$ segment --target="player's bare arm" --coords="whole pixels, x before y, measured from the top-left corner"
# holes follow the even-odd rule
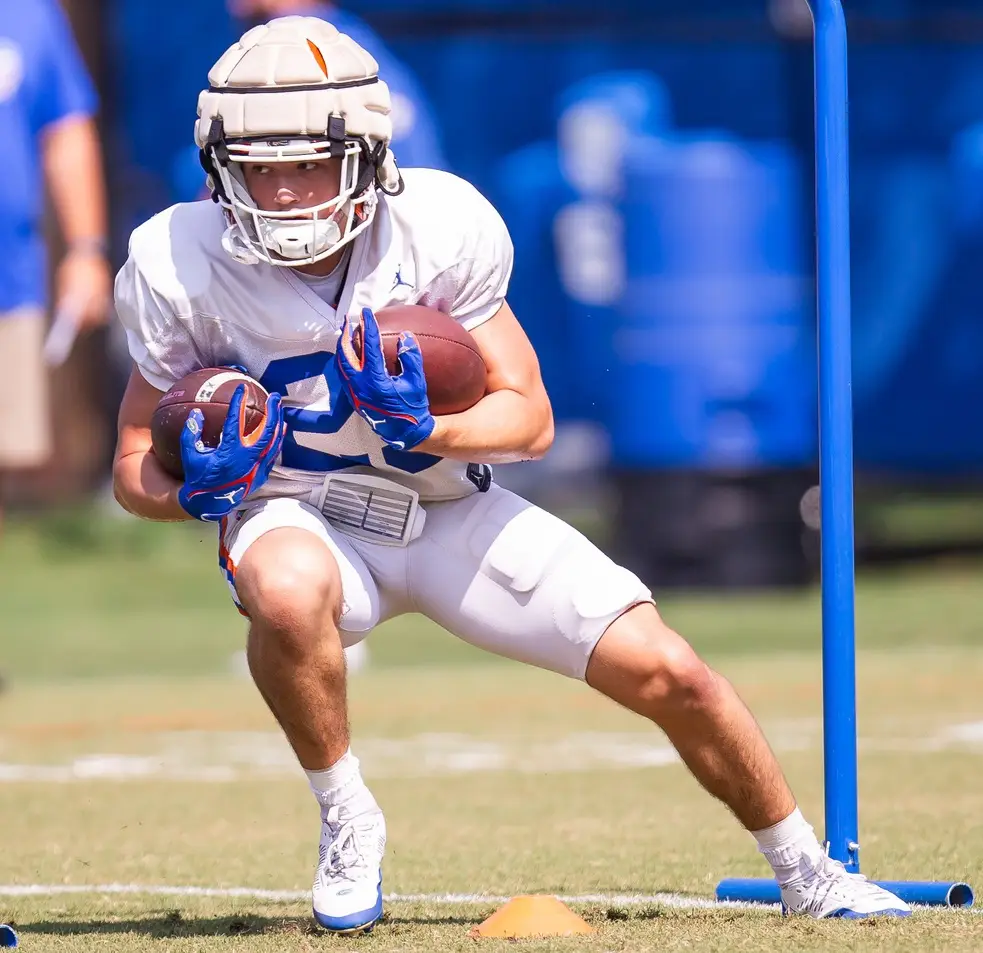
[[[131,373],[122,401],[118,417],[118,437],[113,469],[113,482],[116,499],[128,512],[146,519],[158,521],[178,521],[192,519],[191,515],[179,504],[178,494],[181,484],[163,470],[152,450],[150,423],[152,415],[163,393],[152,385],[134,368]]]
[[[439,456],[479,463],[507,463],[541,458],[553,442],[554,429],[551,405],[541,377],[538,359],[527,336],[507,303],[503,303],[497,314],[474,329],[472,334],[484,358],[488,373],[486,394],[475,406],[460,414],[436,417],[434,429],[430,437],[417,446],[417,450]]]

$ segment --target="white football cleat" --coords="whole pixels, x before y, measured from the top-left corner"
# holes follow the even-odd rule
[[[327,930],[340,934],[369,932],[382,915],[382,880],[381,867],[386,841],[386,827],[382,812],[377,809],[358,814],[351,814],[342,806],[332,806],[322,817],[322,823],[318,866],[312,890],[313,915],[318,924]]]
[[[836,918],[861,919],[873,916],[909,916],[911,908],[892,893],[870,882],[862,875],[849,873],[841,862],[824,855],[815,866],[803,864],[801,877],[781,889],[783,915],[802,914],[817,918]]]

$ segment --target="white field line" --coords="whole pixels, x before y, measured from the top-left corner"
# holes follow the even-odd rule
[[[157,896],[253,899],[278,903],[290,903],[310,900],[310,891],[286,890],[270,890],[242,887],[214,887],[151,885],[112,883],[97,885],[46,885],[42,884],[0,885],[0,896],[14,898],[87,894]],[[671,893],[659,893],[650,895],[591,894],[573,895],[557,895],[561,902],[575,904],[606,904],[612,906],[658,905],[682,909],[701,909],[730,908],[763,910],[778,909],[778,905],[756,904],[687,896]],[[389,894],[384,897],[386,902],[427,903],[439,905],[491,905],[504,903],[512,898],[502,894]]]
[[[243,887],[221,887],[181,886],[111,883],[92,885],[0,884],[0,897],[16,898],[76,895],[122,895],[200,898],[249,899],[276,903],[293,903],[310,901],[310,890],[277,890]],[[555,895],[560,901],[570,904],[600,904],[612,907],[641,906],[661,906],[676,909],[741,909],[759,911],[780,911],[780,905],[734,901],[722,901],[667,892],[653,894],[591,894]],[[425,903],[443,906],[486,905],[501,905],[513,898],[505,895],[440,893],[400,894],[384,894],[385,903]],[[975,907],[969,910],[960,910],[976,915],[983,915],[983,908]],[[913,904],[913,909],[934,909],[925,905]]]
[[[517,773],[546,771],[565,772],[591,770],[601,767],[618,768],[658,767],[678,762],[678,755],[653,732],[627,735],[602,733],[570,735],[544,741],[492,738],[454,734],[423,734],[403,739],[363,738],[355,745],[366,779],[446,776],[499,771]],[[51,764],[0,762],[0,782],[37,781],[56,783],[101,779],[116,780],[164,779],[198,781],[232,781],[250,777],[304,777],[282,734],[271,732],[177,732],[148,737],[147,742],[156,751],[138,755],[95,752],[75,757],[67,763]]]
[[[430,733],[399,739],[365,737],[354,742],[366,779],[451,776],[487,772],[526,773],[566,773],[601,769],[622,770],[671,766],[679,763],[678,754],[653,731],[630,732],[580,732],[553,738],[491,737],[446,733]],[[65,783],[101,780],[121,781],[146,779],[201,782],[225,782],[258,778],[303,776],[285,739],[277,732],[221,732],[187,731],[150,734],[144,739],[149,750],[139,754],[89,752],[60,763],[22,763],[0,759],[0,783],[31,782]],[[969,755],[983,754],[983,721],[953,724],[926,736],[894,728],[877,735],[859,738],[861,751],[902,751],[917,754],[956,749]],[[771,743],[780,752],[819,750],[823,731],[818,719],[790,719],[765,726]],[[0,733],[0,750],[8,746]]]

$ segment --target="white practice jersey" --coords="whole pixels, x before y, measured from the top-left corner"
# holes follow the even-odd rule
[[[372,225],[352,243],[348,272],[335,310],[318,296],[311,286],[289,268],[235,262],[220,244],[227,223],[220,207],[210,201],[174,205],[137,228],[130,237],[129,258],[115,279],[116,311],[126,331],[129,353],[148,382],[163,391],[195,368],[240,364],[267,388],[282,393],[287,426],[281,461],[257,496],[300,495],[330,471],[372,469],[417,490],[423,499],[455,499],[475,491],[462,462],[389,448],[349,406],[331,361],[345,314],[403,304],[422,304],[448,313],[469,331],[493,316],[504,302],[512,265],[512,244],[501,216],[472,185],[449,173],[424,169],[404,170],[405,191],[396,197],[382,195]]]

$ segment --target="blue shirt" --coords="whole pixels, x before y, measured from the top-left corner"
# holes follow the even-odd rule
[[[30,0],[19,2],[0,2],[0,313],[25,305],[44,305],[46,294],[46,259],[41,228],[44,202],[41,136],[46,127],[72,115],[92,115],[97,104],[95,91],[83,64],[68,23],[57,0]]]

